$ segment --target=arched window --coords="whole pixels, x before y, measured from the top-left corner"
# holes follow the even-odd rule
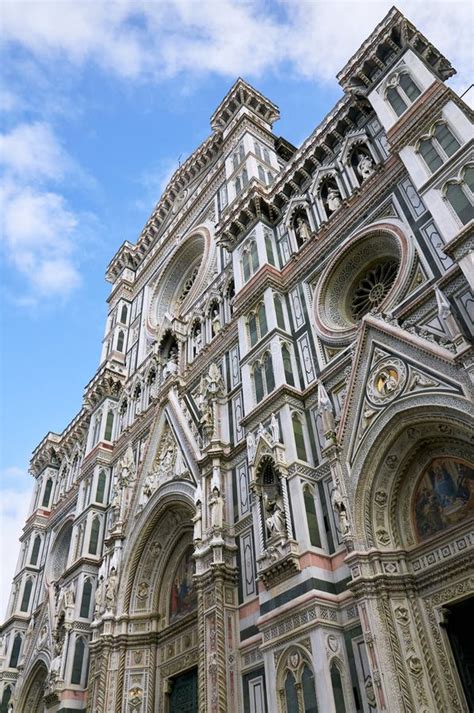
[[[273,369],[272,357],[270,353],[266,352],[264,359],[264,363],[266,386],[266,392],[269,393],[275,388],[275,383]]]
[[[265,230],[265,244],[268,262],[275,267],[275,259],[273,245],[273,240],[271,234],[268,230]]]
[[[246,168],[244,168],[239,175],[235,177],[234,186],[236,194],[237,196],[248,183],[248,173]]]
[[[386,91],[386,97],[397,116],[401,116],[407,107],[422,93],[407,71],[393,76],[390,81],[390,85]]]
[[[242,264],[244,281],[246,282],[250,279],[251,273],[250,260],[250,256],[249,251],[245,250],[242,255]]]
[[[102,412],[100,412],[95,416],[94,421],[94,426],[92,442],[92,447],[93,447],[98,443],[100,435],[100,431],[102,422]]]
[[[317,701],[316,697],[314,676],[308,665],[305,665],[303,669],[301,680],[303,693],[304,707],[304,713],[318,713]]]
[[[452,132],[448,127],[446,123],[442,122],[437,124],[434,131],[433,137],[439,144],[448,157],[452,156],[460,147],[460,144]]]
[[[39,553],[41,542],[41,537],[37,534],[34,541],[30,560],[30,564],[32,565],[36,565],[38,560]]]
[[[420,94],[420,90],[411,77],[408,73],[405,72],[400,75],[399,82],[400,86],[407,96],[412,103]]]
[[[257,363],[254,369],[254,377],[255,389],[256,401],[257,403],[261,401],[264,395],[263,372],[261,364]]]
[[[124,324],[128,323],[127,322],[128,310],[126,305],[123,305],[121,309],[120,317],[120,321]]]
[[[119,352],[123,352],[124,348],[125,335],[123,331],[124,330],[120,330],[118,334],[116,349]]]
[[[95,555],[97,554],[99,534],[100,530],[100,522],[98,517],[95,517],[92,522],[91,530],[90,533],[89,546],[88,550],[89,554]]]
[[[277,326],[284,330],[286,329],[285,317],[282,303],[282,299],[279,294],[274,293],[274,305],[275,309]]]
[[[321,542],[317,518],[314,496],[309,486],[306,486],[303,491],[305,508],[307,520],[310,542],[311,545],[315,547],[321,547]]]
[[[91,580],[87,579],[84,584],[82,594],[80,610],[80,618],[89,618],[90,613],[90,609],[92,590],[92,585]]]
[[[50,500],[52,488],[53,483],[51,478],[49,478],[46,483],[42,501],[42,507],[49,507]]]
[[[286,383],[292,386],[295,386],[295,382],[293,372],[290,350],[286,344],[282,344],[281,349]]]
[[[436,148],[432,139],[422,139],[419,144],[419,151],[431,172],[435,171],[444,163]]]
[[[332,663],[330,668],[331,682],[333,693],[336,713],[346,713],[345,703],[341,675],[339,669],[335,663]]]
[[[259,267],[259,261],[258,256],[257,245],[255,241],[252,241],[250,247],[250,251],[252,270],[254,274],[258,269]]]
[[[10,686],[4,688],[0,705],[0,713],[9,713],[10,708],[9,705],[12,693],[12,690]]]
[[[299,414],[293,413],[292,417],[293,431],[295,443],[296,448],[297,458],[301,460],[307,461],[307,457],[304,436],[303,426]]]
[[[286,676],[285,683],[285,697],[286,707],[287,713],[293,713],[299,711],[300,707],[298,702],[298,698],[296,686],[296,681],[294,676],[292,672],[288,671]]]
[[[81,637],[76,640],[71,674],[71,684],[81,685],[85,646],[84,641]]]
[[[250,345],[253,346],[267,333],[268,329],[266,317],[265,306],[263,302],[258,305],[258,306],[254,312],[252,312],[248,320],[249,337]]]
[[[9,667],[12,668],[16,668],[18,664],[19,658],[22,642],[22,638],[19,633],[15,636],[14,640],[11,653]]]
[[[387,91],[386,96],[392,108],[398,116],[401,116],[406,109],[407,109],[407,105],[400,95],[399,91],[394,87],[389,87]]]
[[[112,438],[114,421],[114,413],[111,409],[107,413],[105,430],[104,439],[111,442]]]
[[[275,387],[272,359],[270,352],[265,352],[261,359],[255,362],[253,368],[253,373],[255,389],[255,393],[256,403],[260,402],[262,398],[272,391]]]
[[[430,135],[421,139],[418,145],[418,149],[431,172],[436,171],[460,146],[460,144],[445,122],[441,122],[436,124],[430,131]]]
[[[467,166],[462,173],[460,180],[450,182],[445,186],[444,193],[445,197],[464,226],[474,218],[474,210],[473,206],[474,200],[474,166]]]
[[[101,470],[99,473],[97,484],[96,495],[95,500],[100,503],[103,503],[104,499],[106,482],[107,477],[105,471]]]
[[[27,612],[29,608],[31,594],[33,582],[29,577],[26,582],[24,587],[22,599],[20,609],[21,612]]]
[[[266,184],[266,176],[265,172],[263,168],[259,163],[257,167],[258,169],[258,175],[260,180],[265,184]]]

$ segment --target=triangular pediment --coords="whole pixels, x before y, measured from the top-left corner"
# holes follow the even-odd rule
[[[135,513],[139,514],[153,495],[164,485],[172,481],[186,481],[194,485],[198,482],[199,476],[197,462],[201,455],[196,438],[191,429],[188,416],[185,409],[174,392],[170,391],[169,400],[156,416],[152,426],[146,449],[140,470],[135,506]]]
[[[438,393],[464,394],[463,385],[458,381],[459,375],[451,353],[438,345],[408,333],[402,329],[373,316],[365,318],[360,330],[347,388],[347,394],[339,423],[337,437],[351,462],[376,421],[393,404],[405,400],[407,408],[418,393]]]

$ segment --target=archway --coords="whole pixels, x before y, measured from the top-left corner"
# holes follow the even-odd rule
[[[23,693],[17,702],[13,698],[14,710],[23,711],[28,711],[28,713],[43,713],[46,709],[44,698],[46,692],[47,686],[48,669],[43,661],[39,661],[33,667],[27,677],[25,684],[22,688]]]
[[[469,576],[474,564],[474,554],[470,540],[474,510],[474,446],[472,442],[472,426],[466,400],[457,397],[433,397],[408,408],[402,404],[387,410],[372,434],[372,446],[355,458],[352,471],[354,538],[356,550],[346,558],[353,575],[351,586],[357,599],[367,635],[376,637],[378,643],[371,661],[375,680],[380,670],[386,671],[384,696],[391,701],[399,701],[393,711],[426,706],[438,710],[454,708],[464,710],[469,696],[458,659],[472,655],[472,648],[467,640],[457,638],[457,652],[452,643],[453,634],[448,627],[449,615],[443,615],[468,597],[472,587]]]
[[[140,698],[150,706],[167,711],[198,711],[195,706],[198,652],[197,592],[194,581],[193,535],[194,487],[190,482],[171,481],[157,489],[140,514],[124,555],[121,582],[117,609],[132,620],[136,640],[125,661],[123,673],[125,682],[122,697],[122,701]],[[154,632],[151,640],[149,632]]]

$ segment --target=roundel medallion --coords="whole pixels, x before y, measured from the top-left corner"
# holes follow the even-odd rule
[[[392,401],[400,394],[405,385],[407,377],[407,370],[405,365],[399,358],[386,358],[376,364],[370,373],[367,385],[367,395],[370,401],[375,404],[380,404]]]

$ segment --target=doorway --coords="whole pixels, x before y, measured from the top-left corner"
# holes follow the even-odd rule
[[[170,713],[198,713],[197,674],[197,668],[177,676],[171,679],[170,686],[171,690],[169,696],[169,709]]]
[[[474,713],[474,641],[469,624],[473,617],[474,611],[474,598],[470,598],[459,603],[446,606],[449,613],[447,617],[446,629],[468,706],[469,710]]]

